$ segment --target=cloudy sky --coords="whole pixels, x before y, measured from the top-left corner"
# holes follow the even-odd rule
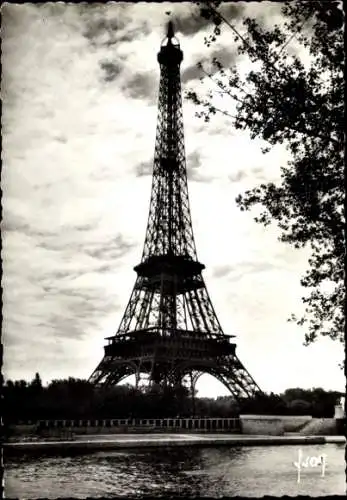
[[[192,3],[125,4],[109,2],[105,4],[28,4],[3,6],[3,86],[3,170],[2,174],[3,204],[2,236],[3,240],[3,333],[5,378],[31,379],[38,370],[44,381],[71,376],[87,378],[103,356],[104,337],[115,334],[137,274],[132,270],[141,257],[149,204],[157,109],[156,104],[159,79],[159,67],[156,59],[170,10],[184,54],[181,70],[183,90],[201,89],[196,62],[210,60],[216,55],[227,64],[237,64],[241,71],[247,69],[247,61],[235,56],[235,43],[228,29],[224,30],[218,43],[208,49],[203,43],[212,28],[197,15],[197,10]],[[225,116],[218,116],[208,125],[196,116],[193,104],[184,99],[184,121],[191,209],[199,260],[207,266],[204,275],[211,298],[225,332],[237,335],[238,356],[264,391],[282,391],[289,387],[319,387],[344,391],[344,377],[337,365],[343,358],[343,346],[323,338],[310,347],[303,347],[304,331],[286,321],[290,314],[302,312],[301,298],[305,291],[300,287],[299,280],[307,265],[308,253],[279,242],[276,227],[264,228],[254,222],[252,213],[241,213],[235,203],[236,195],[264,181],[278,181],[280,168],[288,159],[285,150],[277,147],[265,156],[260,152],[262,144],[233,129]],[[250,13],[269,24],[278,18],[278,3],[240,3],[225,6],[225,14],[242,33],[241,17]],[[203,376],[198,386],[200,395],[227,394],[226,389],[209,376]]]

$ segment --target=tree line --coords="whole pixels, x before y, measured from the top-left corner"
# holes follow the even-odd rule
[[[31,382],[7,380],[3,386],[3,420],[8,424],[22,421],[46,419],[87,419],[185,417],[235,417],[242,413],[289,415],[311,415],[315,417],[334,417],[334,406],[343,394],[336,391],[326,391],[320,388],[310,389],[291,388],[286,390],[283,394],[261,394],[254,398],[237,401],[230,396],[223,396],[216,399],[196,396],[192,397],[187,388],[183,386],[178,388],[164,388],[156,386],[149,388],[138,388],[128,385],[122,385],[110,387],[97,387],[86,380],[73,378],[54,380],[44,387],[38,372]]]

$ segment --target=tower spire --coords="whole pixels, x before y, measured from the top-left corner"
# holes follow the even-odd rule
[[[167,29],[167,37],[170,41],[174,36],[174,26],[172,21],[171,20],[168,22]]]
[[[158,56],[160,75],[157,124],[150,206],[144,245],[141,261],[134,269],[137,275],[133,290],[116,334],[108,339],[104,357],[90,378],[94,383],[116,384],[128,375],[135,374],[137,383],[141,373],[146,373],[150,382],[174,385],[181,384],[186,374],[195,372],[196,378],[205,372],[215,376],[227,387],[236,398],[252,396],[260,390],[235,354],[236,344],[230,342],[232,336],[224,333],[216,315],[202,275],[205,266],[198,261],[193,233],[189,203],[183,127],[180,67],[183,57],[179,44],[173,43],[174,29],[171,20],[167,27],[167,44],[162,44]]]

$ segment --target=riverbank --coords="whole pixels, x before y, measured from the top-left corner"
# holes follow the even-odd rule
[[[141,434],[132,435],[128,434],[106,435],[79,435],[78,437],[67,440],[45,441],[31,441],[9,442],[3,444],[4,451],[23,452],[70,450],[80,451],[91,450],[95,451],[109,449],[140,448],[174,447],[185,446],[194,447],[221,446],[259,446],[282,445],[322,445],[328,443],[345,443],[347,439],[343,436],[309,436],[289,435],[285,436],[253,435],[248,435],[234,434],[229,436],[217,434],[210,435],[184,434]]]

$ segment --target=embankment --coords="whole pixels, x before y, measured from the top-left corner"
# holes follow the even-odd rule
[[[321,436],[344,435],[344,420],[332,418],[313,418],[309,415],[305,416],[290,416],[268,415],[240,415],[240,425],[242,434],[249,435],[265,435],[282,436],[289,435],[312,436]]]

